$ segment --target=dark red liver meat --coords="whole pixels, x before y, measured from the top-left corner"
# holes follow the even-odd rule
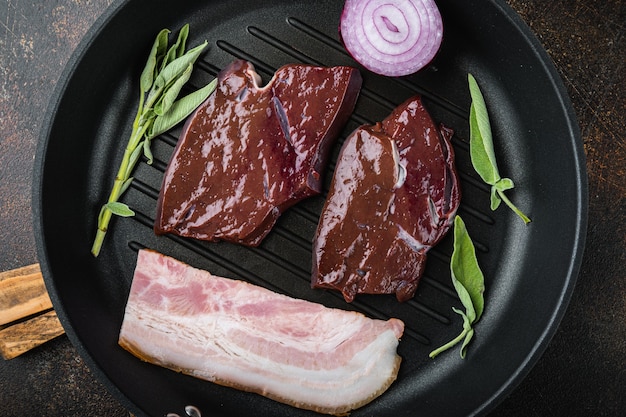
[[[324,68],[301,65],[288,65],[280,68],[265,87],[258,87],[259,78],[251,64],[244,61],[235,61],[218,75],[219,83],[215,92],[187,121],[165,174],[157,205],[157,215],[154,229],[157,234],[170,233],[210,241],[225,240],[255,246],[261,242],[284,210],[304,198],[320,192],[321,176],[326,164],[328,149],[347,121],[354,107],[362,82],[358,69],[347,67]]]
[[[323,209],[314,242],[312,284],[316,288],[330,288],[340,290],[348,303],[359,293],[377,294],[394,292],[399,301],[404,301],[413,297],[424,268],[427,251],[443,237],[450,227],[460,201],[458,178],[455,170],[453,150],[449,141],[452,131],[443,127],[437,127],[417,96],[397,107],[382,123],[360,127],[347,138],[341,150],[328,198]]]

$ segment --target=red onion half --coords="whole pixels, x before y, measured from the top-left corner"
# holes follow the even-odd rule
[[[341,18],[340,34],[345,47],[352,57],[370,71],[387,76],[400,76],[415,73],[426,65],[433,59],[440,47],[443,35],[443,25],[440,13],[433,0],[346,0]]]

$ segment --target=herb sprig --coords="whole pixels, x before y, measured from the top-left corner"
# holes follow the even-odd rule
[[[461,359],[465,357],[467,347],[474,334],[473,324],[479,320],[484,310],[484,299],[483,294],[485,290],[484,276],[478,264],[474,245],[467,231],[465,224],[459,215],[455,215],[454,224],[454,247],[450,265],[452,280],[455,289],[465,309],[465,312],[453,307],[453,311],[462,316],[463,320],[463,329],[459,335],[449,342],[431,352],[429,355],[432,359],[442,352],[451,348],[463,341],[460,352]]]
[[[205,86],[179,99],[180,92],[190,78],[194,64],[207,45],[207,41],[185,52],[190,27],[187,23],[180,30],[176,41],[168,48],[170,30],[164,29],[157,35],[140,78],[140,98],[136,116],[133,123],[132,130],[125,152],[108,199],[99,212],[97,230],[91,251],[94,256],[99,255],[112,216],[131,217],[136,213],[126,204],[118,201],[133,181],[132,173],[142,154],[150,165],[154,161],[150,146],[152,139],[172,128],[183,120],[204,101],[216,88],[217,80],[215,79]]]
[[[514,188],[514,182],[508,178],[502,178],[499,173],[498,167],[496,162],[491,127],[485,101],[482,93],[475,79],[472,74],[468,74],[469,89],[472,100],[469,119],[470,129],[470,153],[472,164],[477,173],[480,175],[484,182],[491,186],[491,210],[496,210],[502,201],[508,206],[527,224],[532,220],[516,207],[504,193],[507,190]]]

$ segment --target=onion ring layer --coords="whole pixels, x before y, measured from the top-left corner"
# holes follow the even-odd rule
[[[443,35],[443,25],[440,13],[433,0],[346,0],[341,18],[340,33],[344,46],[354,59],[370,71],[387,76],[401,76],[411,74],[416,72],[432,61],[440,47]]]

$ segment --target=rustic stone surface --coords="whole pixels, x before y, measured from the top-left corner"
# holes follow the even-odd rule
[[[626,411],[624,389],[626,383],[626,281],[623,266],[626,262],[626,39],[626,2],[619,0],[507,0],[533,30],[553,60],[571,97],[579,121],[586,154],[589,179],[589,225],[586,250],[578,283],[569,308],[558,331],[545,353],[523,382],[491,415],[498,416],[623,416]],[[20,0],[7,0],[0,3],[0,227],[0,270],[8,270],[36,262],[35,243],[30,222],[33,159],[45,107],[64,66],[87,30],[112,1],[108,0],[64,0],[40,2]],[[13,360],[0,362],[0,415],[64,416],[124,416],[129,415],[93,376],[67,338],[64,336]]]
[[[0,270],[9,270],[36,262],[35,241],[31,224],[31,187],[34,156],[43,115],[52,91],[68,59],[88,29],[111,2],[110,0],[27,1],[7,0],[0,3],[0,243]],[[127,412],[93,376],[65,335],[9,361],[0,361],[0,414],[8,416],[26,415],[39,416],[128,416]]]

